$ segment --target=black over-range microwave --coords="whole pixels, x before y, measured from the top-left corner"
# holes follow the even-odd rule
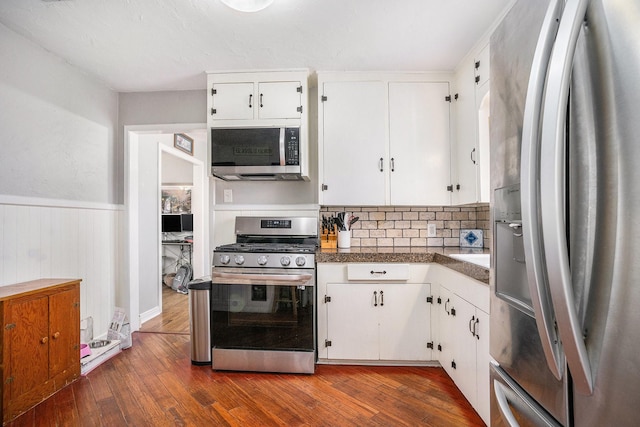
[[[300,127],[276,126],[272,127],[211,128],[211,170],[213,175],[224,180],[303,180],[301,165],[301,152]]]

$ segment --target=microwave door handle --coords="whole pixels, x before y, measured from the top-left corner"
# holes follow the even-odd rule
[[[542,158],[551,160],[542,162],[540,182],[541,193],[546,195],[541,200],[541,207],[545,253],[552,300],[556,315],[559,333],[576,392],[585,395],[592,395],[594,378],[582,330],[581,322],[577,312],[570,269],[565,218],[565,154],[566,140],[565,129],[569,89],[576,46],[589,1],[585,0],[569,0],[566,4],[565,11],[560,21],[556,42],[549,64],[549,76],[554,76],[548,80],[543,107],[541,150]]]
[[[537,325],[547,365],[554,376],[560,380],[563,374],[562,352],[554,325],[554,314],[548,284],[544,274],[542,235],[539,224],[539,196],[538,187],[540,162],[539,125],[547,67],[553,46],[557,29],[557,18],[561,13],[564,2],[560,0],[553,0],[549,4],[542,26],[533,59],[524,111],[521,154],[521,193],[522,221],[520,233],[522,235],[528,282]]]
[[[279,139],[279,146],[280,162],[280,166],[286,166],[285,147],[285,128],[281,126],[280,130]]]

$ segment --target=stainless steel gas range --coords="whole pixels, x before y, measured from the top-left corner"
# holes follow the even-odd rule
[[[213,255],[211,305],[211,326],[212,368],[218,370],[230,370],[299,373],[313,373],[315,369],[316,353],[315,320],[315,252],[318,246],[318,223],[315,217],[236,217],[236,243],[216,247]]]

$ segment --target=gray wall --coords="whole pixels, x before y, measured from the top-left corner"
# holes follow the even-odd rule
[[[116,162],[117,150],[115,137],[119,95],[95,79],[0,24],[0,139],[2,146],[0,161],[0,194],[41,198],[108,203],[122,202],[117,184],[121,175]]]

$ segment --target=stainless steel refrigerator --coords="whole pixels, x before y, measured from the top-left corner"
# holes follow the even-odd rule
[[[491,38],[491,146],[493,245],[491,293],[491,425],[594,426],[640,426],[640,0],[517,0]]]

